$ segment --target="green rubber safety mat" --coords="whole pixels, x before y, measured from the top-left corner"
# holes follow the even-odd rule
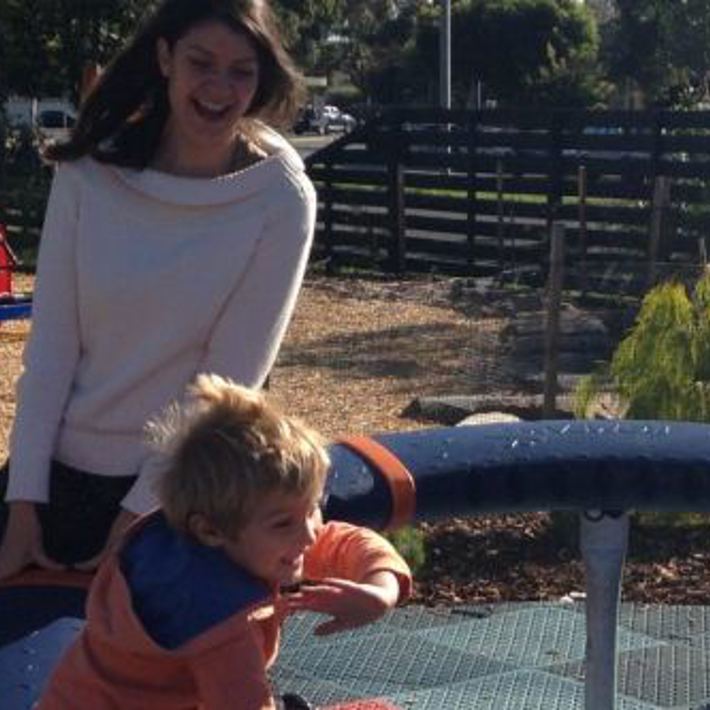
[[[297,692],[317,704],[329,704],[366,698],[382,698],[405,710],[481,710],[571,710],[584,707],[584,671],[585,625],[584,606],[577,604],[523,603],[431,609],[412,606],[396,610],[379,623],[360,630],[318,639],[312,632],[321,619],[309,613],[292,618],[286,625],[282,649],[273,677],[280,692]],[[617,631],[617,710],[710,710],[710,608],[622,604]]]

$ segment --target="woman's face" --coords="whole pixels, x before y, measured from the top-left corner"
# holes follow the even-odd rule
[[[207,21],[193,27],[170,48],[165,40],[159,39],[157,50],[160,69],[167,81],[170,113],[166,126],[163,148],[178,156],[181,163],[192,160],[201,165],[231,161],[237,124],[249,109],[259,84],[259,66],[257,52],[251,39],[244,33],[236,32],[220,21]]]

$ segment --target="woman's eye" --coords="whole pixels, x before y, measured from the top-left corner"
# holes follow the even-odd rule
[[[209,70],[209,63],[204,60],[195,58],[191,58],[190,63],[194,68],[203,71]]]
[[[251,69],[236,68],[231,70],[231,74],[232,78],[244,80],[253,78],[255,75],[255,70]]]

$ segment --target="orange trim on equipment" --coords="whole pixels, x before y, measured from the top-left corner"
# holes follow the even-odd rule
[[[29,569],[5,580],[0,581],[0,588],[7,587],[30,587],[47,586],[68,587],[82,589],[88,589],[93,578],[93,574],[75,571],[57,571],[41,569]]]
[[[349,436],[338,440],[338,442],[354,450],[379,471],[387,483],[392,495],[392,512],[386,527],[392,529],[408,524],[414,519],[416,508],[416,487],[414,479],[408,469],[391,451],[375,440],[366,436]]]

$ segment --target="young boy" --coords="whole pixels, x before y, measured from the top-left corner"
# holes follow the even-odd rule
[[[331,616],[315,633],[326,634],[375,621],[410,593],[411,578],[407,565],[385,539],[371,531],[342,523],[322,524],[319,505],[330,460],[317,434],[295,419],[281,415],[258,393],[212,375],[200,375],[193,386],[189,403],[150,426],[166,457],[159,490],[162,507],[138,520],[129,530],[120,546],[100,569],[89,593],[86,627],[60,661],[38,706],[43,710],[120,708],[124,710],[204,708],[210,710],[259,710],[277,707],[265,673],[278,653],[280,627],[286,615],[297,610],[314,610]],[[280,593],[280,589],[303,582],[298,591]]]

